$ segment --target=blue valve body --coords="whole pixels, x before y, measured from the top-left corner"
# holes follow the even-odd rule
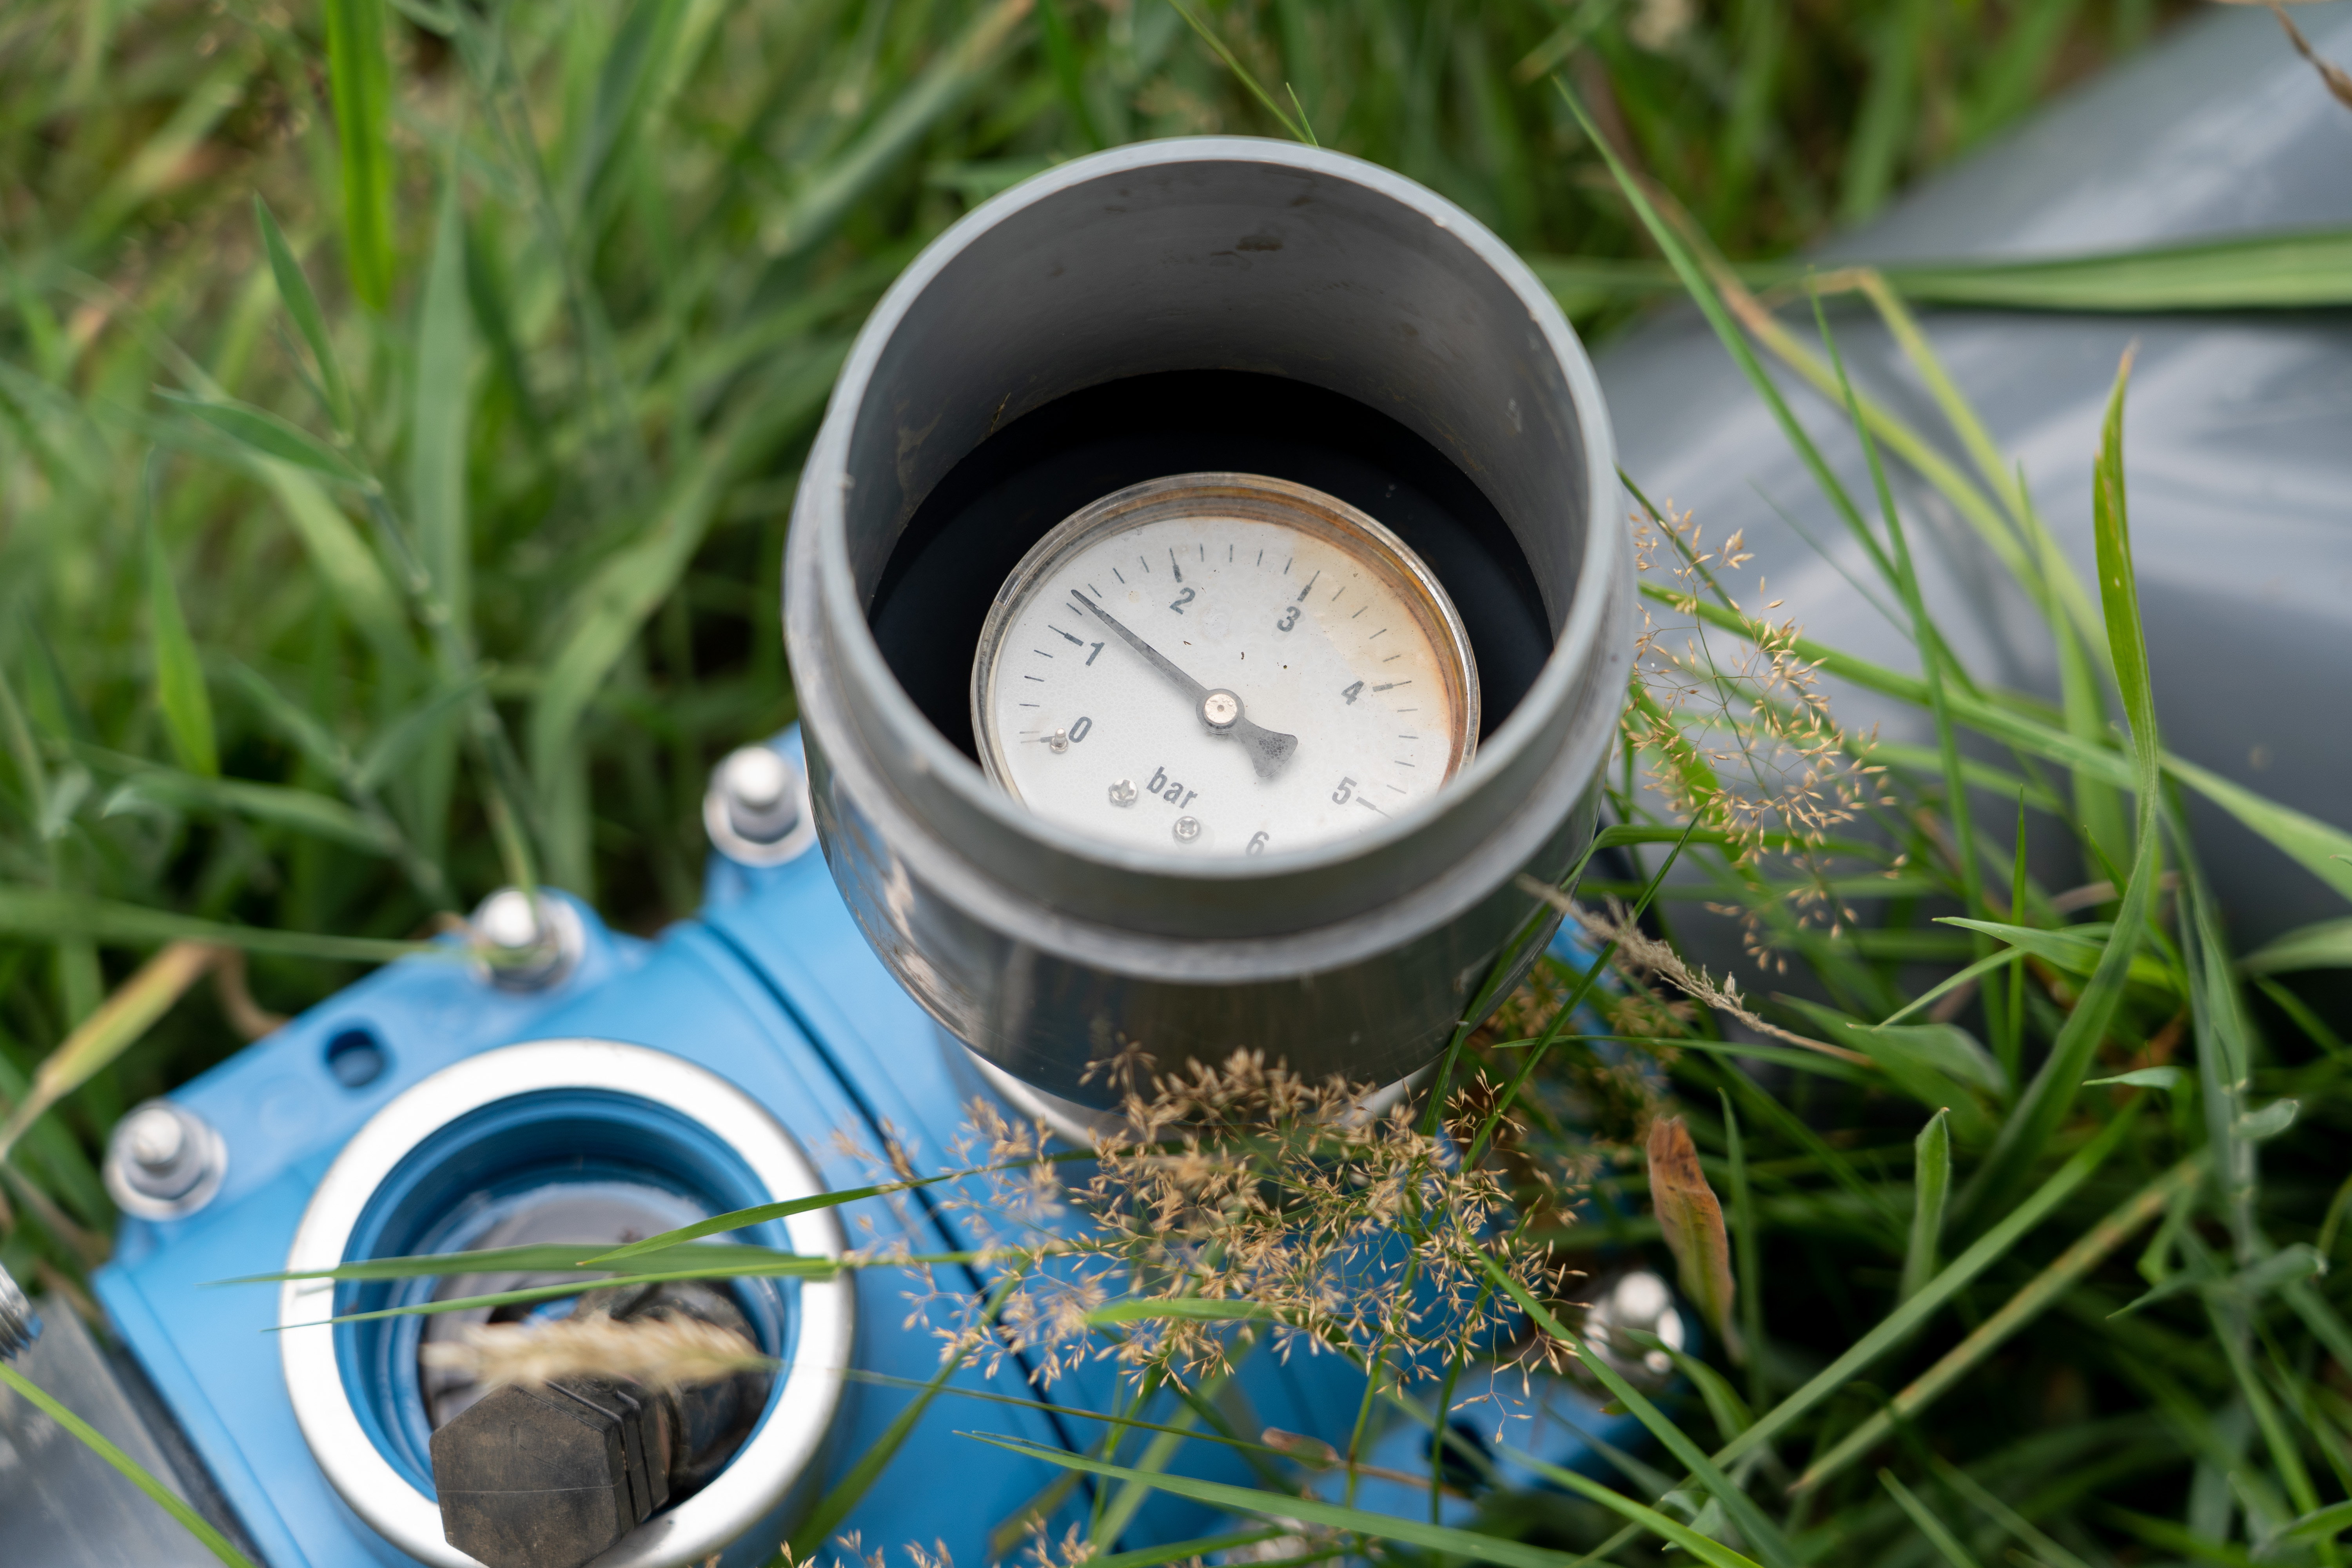
[[[935,1024],[891,979],[854,925],[817,852],[769,869],[713,858],[702,911],[647,942],[611,931],[583,908],[587,950],[573,973],[545,992],[518,994],[487,985],[468,963],[428,957],[389,964],[177,1091],[174,1098],[218,1130],[230,1153],[219,1194],[194,1215],[170,1222],[127,1219],[96,1291],[269,1568],[410,1563],[345,1506],[312,1459],[287,1397],[277,1335],[278,1289],[216,1282],[279,1269],[310,1195],[340,1149],[376,1110],[418,1080],[472,1054],[526,1040],[573,1037],[622,1040],[667,1051],[720,1074],[758,1100],[798,1140],[831,1187],[864,1186],[875,1176],[835,1135],[878,1150],[887,1125],[926,1169],[943,1168],[980,1086]],[[871,1549],[944,1543],[959,1563],[987,1563],[990,1535],[1055,1479],[1055,1468],[965,1436],[983,1431],[1085,1451],[1103,1427],[1068,1412],[1114,1408],[1113,1372],[1098,1364],[1040,1389],[1011,1361],[957,1373],[950,1388],[1051,1403],[1049,1412],[947,1394],[934,1404],[845,1526]],[[1361,1376],[1336,1354],[1250,1357],[1237,1383],[1249,1421],[1345,1445],[1361,1401]],[[938,1338],[907,1323],[909,1280],[894,1269],[870,1268],[858,1281],[856,1363],[862,1373],[921,1382],[939,1371]],[[927,1194],[899,1206],[867,1199],[840,1211],[853,1247],[903,1234],[913,1251],[961,1251],[976,1241]],[[913,1394],[883,1383],[852,1381],[827,1450],[828,1484],[882,1436]],[[1161,1493],[1135,1516],[1120,1548],[1198,1537],[1222,1527],[1214,1510]],[[1243,1486],[1257,1482],[1230,1450],[1188,1442],[1178,1470]],[[1622,1418],[1604,1417],[1562,1384],[1545,1395],[1595,1434],[1632,1442]],[[1367,1505],[1426,1518],[1427,1494],[1399,1487],[1361,1498]],[[382,1055],[381,1071],[354,1088],[346,1058],[361,1035]],[[1555,1460],[1590,1463],[1572,1429],[1541,1422]],[[779,1543],[743,1542],[728,1558],[761,1562]],[[1387,1446],[1408,1454],[1427,1441],[1406,1434]],[[798,764],[797,730],[774,742]],[[1078,1519],[1088,1494],[1080,1488],[1063,1512]]]

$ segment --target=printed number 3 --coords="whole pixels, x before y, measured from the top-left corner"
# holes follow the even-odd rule
[[[1295,605],[1286,608],[1281,619],[1277,622],[1276,630],[1286,632],[1294,627],[1297,621],[1299,614],[1298,607]]]
[[[1349,800],[1353,787],[1358,783],[1351,777],[1343,776],[1330,797],[1335,804],[1345,804]]]

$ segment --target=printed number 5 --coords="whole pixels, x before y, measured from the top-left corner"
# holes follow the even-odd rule
[[[1343,776],[1330,797],[1335,804],[1345,804],[1349,800],[1353,787],[1358,783],[1351,777]]]
[[[1298,607],[1295,605],[1286,608],[1282,617],[1276,627],[1279,631],[1286,632],[1294,627],[1297,621],[1299,614]]]

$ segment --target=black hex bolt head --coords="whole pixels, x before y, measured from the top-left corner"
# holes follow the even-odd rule
[[[578,1568],[605,1551],[668,1499],[669,1423],[660,1401],[643,1401],[610,1383],[583,1380],[539,1389],[509,1386],[496,1391],[435,1432],[431,1440],[432,1465],[446,1541],[490,1568]]]

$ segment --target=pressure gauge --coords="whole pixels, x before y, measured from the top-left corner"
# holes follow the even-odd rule
[[[1036,812],[1101,839],[1224,858],[1307,847],[1366,830],[1428,799],[1471,757],[1480,727],[1477,675],[1462,620],[1435,577],[1397,536],[1364,512],[1304,485],[1248,474],[1201,473],[1159,479],[1127,488],[1085,507],[1044,535],[1000,590],[983,626],[971,679],[973,728],[989,776]]]
[[[1135,1050],[1172,1074],[1256,1049],[1307,1079],[1390,1085],[1426,1066],[1483,1003],[1508,994],[1559,913],[1536,889],[1565,879],[1590,843],[1639,630],[1631,552],[1605,408],[1575,334],[1539,279],[1471,215],[1392,173],[1327,150],[1236,137],[1138,143],[1059,164],[968,214],[909,264],[862,326],[802,470],[787,547],[784,620],[817,841],[850,914],[911,997],[992,1068],[1048,1097],[1108,1110],[1119,1091],[1101,1064]]]

